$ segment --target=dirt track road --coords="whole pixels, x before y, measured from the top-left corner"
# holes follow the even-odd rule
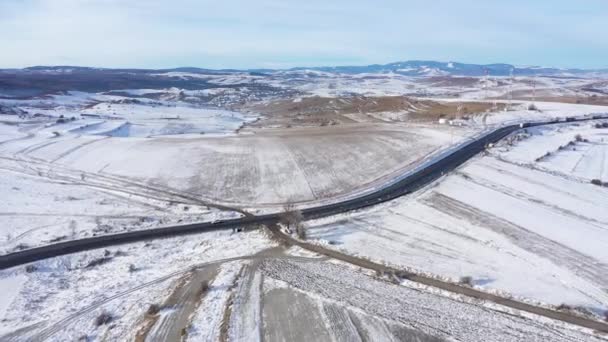
[[[403,278],[421,284],[458,294],[499,304],[507,307],[575,325],[608,334],[608,324],[591,319],[528,304],[511,299],[476,290],[475,289],[411,273],[368,260],[349,255],[321,246],[297,240],[287,235],[280,230],[278,226],[273,225],[270,229],[276,239],[282,243],[289,246],[297,246],[316,253],[357,266],[375,271],[384,274],[400,275]]]

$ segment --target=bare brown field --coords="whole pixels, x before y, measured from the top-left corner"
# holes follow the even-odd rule
[[[400,96],[367,97],[361,96],[334,98],[321,97],[315,96],[295,100],[291,99],[279,100],[268,103],[258,104],[247,107],[247,110],[261,113],[264,117],[248,126],[257,128],[266,127],[327,126],[345,124],[356,122],[383,122],[400,121],[431,122],[443,117],[456,118],[483,113],[491,109],[493,105],[488,103],[466,102],[440,102]],[[390,115],[375,115],[382,113],[390,113]],[[457,113],[460,106],[460,114]]]
[[[472,77],[464,77],[442,76],[437,76],[435,77],[430,77],[424,78],[418,81],[418,82],[426,84],[431,84],[435,86],[450,87],[458,86],[465,87],[473,87],[479,84],[480,78]]]
[[[553,102],[575,104],[600,105],[598,106],[608,106],[608,96],[593,95],[591,96],[550,96],[536,97],[535,100],[545,102]],[[514,99],[519,100],[529,101],[532,99],[531,96],[515,96]]]

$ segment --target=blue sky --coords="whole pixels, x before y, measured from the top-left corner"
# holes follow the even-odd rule
[[[0,0],[0,68],[40,65],[66,65],[157,68],[184,66],[219,68],[280,68],[298,66],[339,65],[357,65],[419,59],[481,63],[504,62],[520,65],[537,65],[563,67],[608,68],[608,0],[570,1],[556,0],[460,1],[352,0],[110,0]]]

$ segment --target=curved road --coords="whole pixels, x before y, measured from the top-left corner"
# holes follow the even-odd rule
[[[302,213],[305,220],[323,217],[359,209],[388,201],[412,192],[426,185],[452,170],[485,149],[487,145],[498,141],[521,128],[560,123],[608,118],[608,114],[572,118],[561,120],[521,123],[503,126],[459,145],[439,158],[428,161],[415,171],[384,187],[358,197],[335,203],[304,209]],[[277,223],[279,219],[280,213],[268,214],[214,222],[207,222],[135,231],[87,238],[63,242],[25,250],[0,256],[0,270],[52,257],[110,246],[153,239],[220,230],[234,229],[259,225],[267,225]]]
[[[278,213],[223,221],[210,222],[116,234],[64,242],[26,250],[6,255],[0,256],[0,270],[51,257],[103,247],[157,238],[259,225],[267,225],[278,239],[289,245],[296,245],[315,252],[365,268],[402,277],[412,281],[458,294],[492,302],[511,308],[591,329],[608,334],[608,324],[592,319],[528,304],[459,285],[420,275],[409,273],[364,259],[358,258],[316,245],[296,240],[281,233],[276,224],[280,218]],[[503,126],[472,140],[463,143],[440,157],[427,162],[412,172],[406,174],[393,183],[375,191],[341,202],[310,208],[303,210],[304,220],[333,215],[378,204],[412,192],[426,185],[457,167],[486,148],[487,144],[496,142],[521,128],[560,123],[565,121],[552,120],[554,121],[533,122]],[[589,117],[567,118],[565,122],[582,121],[608,118],[608,114]]]

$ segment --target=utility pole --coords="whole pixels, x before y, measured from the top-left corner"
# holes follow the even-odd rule
[[[484,68],[485,77],[484,82],[484,97],[487,101],[488,97],[488,82],[489,72],[487,68]]]
[[[514,80],[513,75],[513,68],[511,68],[510,71],[510,81],[508,93],[508,104],[506,109],[507,111],[511,110],[512,102],[512,88]]]
[[[495,97],[493,100],[493,102],[492,111],[495,112],[497,111],[497,101]],[[498,87],[498,82],[496,84]],[[495,78],[494,80],[496,80]]]
[[[532,101],[533,105],[535,105],[536,91],[536,75],[534,75],[533,78],[532,82],[533,84],[533,97]]]

